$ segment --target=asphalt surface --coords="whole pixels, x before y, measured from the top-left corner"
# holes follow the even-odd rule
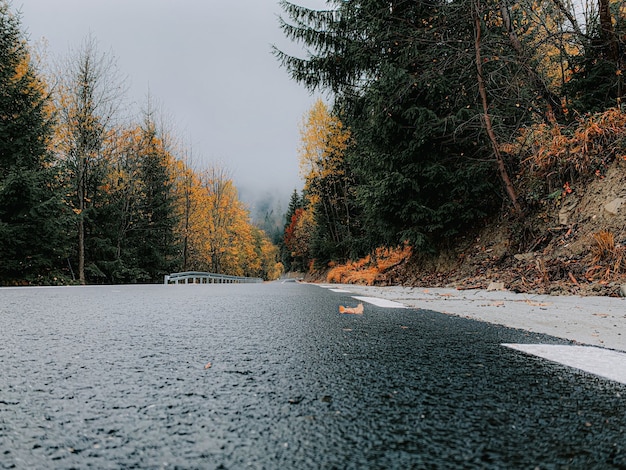
[[[626,468],[626,387],[616,382],[527,355],[506,347],[502,343],[568,345],[568,340],[425,310],[385,308],[367,304],[362,315],[340,315],[337,307],[357,305],[352,295],[310,285],[273,283],[260,285],[140,286],[27,289],[0,289],[0,468],[265,468],[270,469],[343,468],[492,468],[593,469]]]
[[[507,291],[463,290],[436,288],[402,287],[375,287],[351,285],[333,285],[328,287],[344,290],[355,295],[367,295],[398,302],[411,308],[433,310],[459,316],[534,332],[545,333],[579,343],[622,351],[626,351],[626,298],[616,298],[595,296],[556,296],[514,293]]]

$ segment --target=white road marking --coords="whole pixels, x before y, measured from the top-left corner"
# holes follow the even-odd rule
[[[514,349],[587,372],[604,378],[626,384],[626,353],[590,346],[547,345],[545,344],[502,344],[505,346]]]
[[[372,297],[353,296],[353,298],[360,301],[369,303],[380,307],[389,308],[407,308],[406,306],[400,303],[384,299]]]
[[[348,290],[342,289],[338,289],[332,288],[334,289],[330,289],[330,291],[340,293],[350,293],[350,291]]]

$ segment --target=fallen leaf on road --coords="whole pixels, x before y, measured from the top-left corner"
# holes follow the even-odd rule
[[[205,366],[205,367],[203,368],[208,369],[212,367],[212,363],[210,362],[208,362]]]
[[[595,313],[591,315],[596,316],[603,318],[609,317],[609,314],[603,313]]]
[[[349,307],[339,306],[339,313],[344,314],[363,314],[364,308],[362,303],[361,303],[356,307]]]
[[[410,327],[406,326],[401,326],[401,329],[407,329]]]

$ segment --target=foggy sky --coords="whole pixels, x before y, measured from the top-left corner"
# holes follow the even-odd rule
[[[282,13],[275,0],[14,0],[11,9],[21,11],[22,26],[32,44],[46,38],[48,59],[67,56],[70,50],[78,50],[89,33],[97,40],[99,52],[113,55],[122,74],[128,77],[128,98],[137,114],[147,100],[148,93],[165,109],[178,131],[193,149],[195,167],[201,168],[215,162],[226,166],[236,183],[244,200],[251,200],[267,192],[278,193],[284,198],[302,185],[298,172],[299,125],[304,114],[317,98],[291,80],[271,54],[271,44],[302,56],[298,48],[286,40],[278,27],[277,15]],[[296,4],[324,9],[325,0],[294,0]]]

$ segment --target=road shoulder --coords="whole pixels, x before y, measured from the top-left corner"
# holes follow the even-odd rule
[[[529,294],[518,294],[506,291],[462,290],[439,288],[400,287],[375,287],[339,284],[333,284],[333,288],[339,288],[357,296],[377,297],[403,304],[411,308],[430,310],[538,333],[543,333],[585,344],[623,351],[626,351],[626,298],[533,295]]]

